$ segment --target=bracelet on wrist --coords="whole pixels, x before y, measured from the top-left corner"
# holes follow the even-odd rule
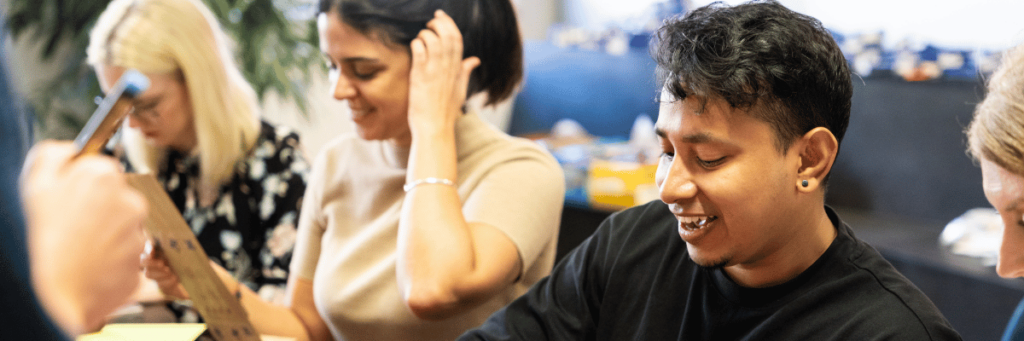
[[[404,185],[403,190],[407,192],[422,184],[434,184],[445,185],[449,186],[454,187],[456,186],[454,182],[450,180],[442,178],[430,177],[418,179]]]

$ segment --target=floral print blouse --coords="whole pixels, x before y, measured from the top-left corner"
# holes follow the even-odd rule
[[[211,206],[201,206],[198,196],[199,164],[198,154],[187,155],[174,151],[170,152],[157,177],[187,222],[210,259],[223,267],[242,283],[259,294],[265,300],[279,303],[283,299],[296,235],[296,225],[309,170],[309,166],[299,147],[299,136],[289,129],[262,122],[260,135],[253,150],[245,160],[236,164],[234,176],[230,182],[221,186],[218,196]],[[177,302],[171,305],[180,322],[199,322],[193,309],[188,309],[189,303]]]

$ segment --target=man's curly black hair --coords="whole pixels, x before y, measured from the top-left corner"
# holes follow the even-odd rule
[[[694,95],[705,103],[712,98],[721,98],[733,107],[746,110],[757,118],[770,124],[776,132],[776,145],[784,154],[794,139],[818,126],[828,128],[840,143],[848,125],[853,88],[848,64],[831,34],[814,18],[794,12],[773,1],[754,1],[731,7],[718,2],[697,9],[680,18],[669,19],[652,38],[651,53],[657,63],[660,80],[674,101]]]

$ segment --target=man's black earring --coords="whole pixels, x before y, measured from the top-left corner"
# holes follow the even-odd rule
[[[806,187],[805,188],[809,186],[809,184],[808,180],[802,180],[802,184],[801,182],[802,187]]]

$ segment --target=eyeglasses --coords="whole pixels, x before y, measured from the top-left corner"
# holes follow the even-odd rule
[[[159,118],[159,114],[155,108],[155,104],[151,105],[147,108],[140,110],[139,111],[133,103],[127,114],[130,116],[133,116],[136,120],[140,120],[148,122],[152,122]],[[95,104],[100,105],[104,99],[102,96],[96,96],[94,99]]]

